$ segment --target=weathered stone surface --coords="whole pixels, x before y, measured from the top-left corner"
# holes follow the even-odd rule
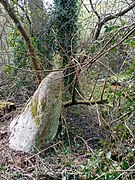
[[[57,132],[59,121],[59,119],[62,107],[62,98],[63,78],[63,74],[60,70],[56,72],[51,73],[44,79],[43,80],[34,94],[27,104],[26,108],[23,110],[21,114],[12,121],[10,125],[11,135],[9,141],[9,147],[16,150],[20,150],[26,152],[28,152],[32,150],[35,145],[38,149],[42,148],[49,142],[54,138]]]

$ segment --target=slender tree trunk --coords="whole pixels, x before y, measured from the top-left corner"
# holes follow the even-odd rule
[[[39,66],[38,66],[36,54],[34,50],[34,47],[33,47],[30,39],[27,33],[24,28],[20,22],[20,21],[16,14],[15,15],[15,11],[11,6],[8,1],[9,0],[0,0],[0,2],[4,7],[5,9],[8,13],[11,18],[14,22],[16,26],[20,32],[23,37],[25,41],[28,46],[29,51],[30,55],[34,68],[35,69],[38,82],[40,83],[42,79],[41,74],[39,70]]]

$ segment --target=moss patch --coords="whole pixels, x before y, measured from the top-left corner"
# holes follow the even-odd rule
[[[38,99],[35,97],[34,101],[31,103],[31,107],[30,107],[33,119],[34,117],[35,119],[35,115],[36,117],[38,113],[37,113]]]
[[[32,115],[33,118],[37,126],[38,125],[39,126],[40,125],[40,121],[38,109],[37,110],[38,106],[38,100],[35,96],[35,98],[31,104],[30,108]]]
[[[46,104],[45,100],[42,100],[41,103],[41,108],[42,112],[45,110]]]
[[[40,124],[40,118],[38,116],[35,121],[37,123],[35,124],[39,126]]]

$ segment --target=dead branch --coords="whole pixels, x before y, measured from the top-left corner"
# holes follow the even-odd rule
[[[76,100],[73,102],[74,101],[69,101],[65,103],[64,102],[64,107],[67,107],[80,104],[86,105],[90,105],[101,104],[107,103],[107,100],[95,100],[91,101],[83,100]]]

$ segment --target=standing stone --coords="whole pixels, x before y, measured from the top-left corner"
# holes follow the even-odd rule
[[[59,121],[60,116],[62,108],[62,99],[63,79],[63,75],[62,71],[58,71],[56,72],[52,72],[45,78],[43,80],[34,94],[27,104],[26,107],[19,116],[14,119],[13,120],[10,125],[11,134],[9,140],[9,147],[16,150],[20,150],[26,152],[32,151],[34,147],[40,149],[44,148],[47,143],[51,141],[55,136],[57,132]]]

